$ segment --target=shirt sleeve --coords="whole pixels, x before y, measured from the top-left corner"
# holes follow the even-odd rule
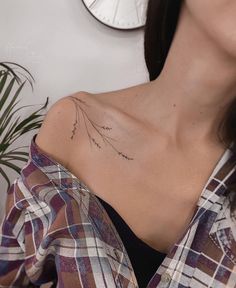
[[[26,198],[19,186],[19,182],[23,183],[20,176],[13,183],[7,191],[7,198],[5,204],[5,213],[0,228],[0,287],[44,287],[37,283],[37,285],[31,282],[27,272],[27,265],[32,267],[32,261],[36,260],[35,242],[34,235],[29,235],[26,245],[26,233],[29,233],[29,225],[26,224],[28,212],[25,208],[30,207],[30,201],[33,209],[37,207],[33,202],[31,197]],[[39,282],[51,282],[43,275],[44,279],[40,279]],[[30,194],[26,187],[24,187],[24,192]],[[41,259],[38,263],[46,259]],[[40,272],[35,269],[35,273]]]
[[[25,257],[24,232],[23,228],[24,220],[24,211],[20,207],[20,201],[17,201],[17,194],[18,187],[17,185],[18,177],[11,186],[7,193],[7,197],[5,205],[5,214],[3,220],[1,224],[0,237],[0,287],[15,287],[20,286],[20,283],[25,285],[29,285],[29,280],[25,272],[24,265]]]

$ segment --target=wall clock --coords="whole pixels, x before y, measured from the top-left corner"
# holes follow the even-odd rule
[[[97,20],[106,25],[114,29],[131,30],[140,28],[144,26],[146,21],[146,12],[148,0],[82,0],[85,6],[88,10]]]

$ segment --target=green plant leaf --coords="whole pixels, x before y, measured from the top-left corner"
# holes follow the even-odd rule
[[[6,70],[2,70],[8,75],[11,75],[11,73],[13,77],[11,78],[15,78],[16,82],[20,85],[21,81],[20,77],[18,76],[10,66],[5,63],[7,62],[0,62],[0,66],[4,67],[5,69]]]
[[[36,105],[27,105],[16,108],[19,102],[18,97],[26,82],[30,83],[33,91],[33,85],[34,79],[30,72],[22,66],[13,62],[0,62],[0,136],[2,139],[0,142],[0,173],[4,178],[10,187],[10,181],[6,173],[3,168],[3,166],[15,170],[19,175],[22,168],[11,162],[17,161],[26,162],[29,158],[29,146],[23,146],[13,149],[9,149],[14,141],[16,140],[24,134],[33,130],[40,128],[42,124],[42,118],[46,115],[40,112],[47,107],[49,98],[48,96],[44,105],[23,119],[18,114],[19,111],[27,107]],[[22,151],[19,149],[27,147],[28,151]],[[13,92],[15,85],[18,85],[17,89]],[[26,81],[21,81],[23,77]],[[17,69],[22,69],[18,71]]]
[[[0,110],[2,110],[4,104],[8,98],[9,95],[16,80],[14,79],[16,78],[13,78],[8,85],[3,95],[0,100]]]
[[[10,113],[11,111],[19,101],[17,101],[11,108],[10,110],[9,108],[9,112],[6,116],[4,120],[3,118],[3,122],[1,126],[0,127],[0,136],[3,130],[4,131],[14,115],[15,114],[20,110],[25,108],[27,107],[36,106],[34,105],[25,105],[20,107],[16,109],[11,113]],[[44,115],[39,115],[42,116]]]
[[[8,185],[7,190],[9,189],[11,184],[8,176],[7,175],[1,167],[0,165],[0,173],[5,179]]]
[[[17,151],[15,152],[17,152],[18,149],[23,148],[27,148],[28,150],[29,146],[30,145],[23,145],[25,146],[20,146],[13,149],[8,152]],[[12,152],[14,153],[16,153],[14,152]],[[25,151],[24,153],[26,153]]]
[[[1,94],[5,86],[6,82],[8,76],[6,72],[5,74],[1,75],[0,86],[0,94]],[[0,109],[1,111],[1,107],[0,105]]]
[[[33,82],[35,82],[35,80],[31,73],[24,67],[23,66],[13,62],[0,62],[0,66],[4,67],[8,74],[13,76],[19,85],[22,83],[21,78],[17,75],[19,74],[23,75],[27,80],[30,84],[33,92]],[[18,71],[17,72],[13,71],[17,68],[20,68],[26,72],[30,77],[29,79],[26,75],[24,75]],[[13,65],[14,67],[12,68],[8,65]]]
[[[13,104],[11,108],[9,109],[7,115],[6,113],[4,120],[3,118],[2,124],[0,121],[1,126],[0,124],[0,136],[3,133],[9,124],[11,120],[15,113],[19,111],[22,107],[20,107],[17,109],[15,109],[12,113],[13,108],[18,104],[19,100],[17,102]]]
[[[22,121],[15,127],[14,132],[14,133],[20,130],[25,127],[28,127],[25,125],[29,124],[30,125],[33,121],[34,120],[42,116],[40,115],[35,115],[34,113],[32,114],[28,117]]]
[[[2,123],[12,106],[15,102],[17,98],[25,83],[24,81],[17,90],[15,94],[12,98],[10,102],[4,110],[4,111],[0,119],[0,124]],[[8,98],[10,91],[11,93],[11,89],[9,92],[8,90],[6,95],[7,95]],[[3,96],[4,98],[5,93],[7,92],[5,92]],[[1,99],[0,101],[1,103]],[[13,83],[14,85],[14,82]],[[12,90],[12,87],[11,88]]]
[[[29,159],[28,158],[17,156],[16,155],[12,156],[11,156],[7,153],[6,153],[3,158],[0,158],[1,159],[5,159],[6,161],[11,160],[16,160],[25,162]]]
[[[29,131],[33,130],[37,127],[38,129],[41,125],[41,120],[33,123],[31,123],[23,128],[20,133],[20,135],[22,135]]]
[[[27,152],[22,151],[10,152],[13,150],[7,152],[8,155],[20,155],[29,156],[29,153]],[[18,150],[18,147],[17,148]]]
[[[39,121],[31,123],[30,123],[24,127],[22,127],[22,129],[18,131],[13,134],[11,134],[9,142],[9,146],[21,136],[26,133],[32,130],[34,130],[40,128],[41,124],[42,124],[42,120],[39,120]]]
[[[17,127],[15,132],[19,130],[19,128],[21,128],[26,124],[33,120],[34,120],[39,117],[43,117],[46,115],[44,114],[38,114],[37,116],[37,113],[46,108],[48,104],[48,100],[49,98],[47,97],[45,104],[40,108],[27,117],[26,119],[19,123],[19,127]],[[0,132],[4,127],[2,128],[0,125]],[[22,106],[25,107],[30,106],[32,105],[28,105],[26,106]],[[11,118],[12,118],[13,115],[8,116]],[[17,110],[13,112],[14,115]],[[6,138],[3,140],[6,141]],[[21,106],[19,109],[22,108]],[[8,122],[10,121],[8,120],[7,120]],[[38,125],[37,126],[38,128]]]
[[[1,159],[0,161],[0,165],[4,165],[8,167],[13,169],[14,170],[19,174],[20,174],[21,168],[14,164],[10,162],[6,161],[5,161]]]
[[[33,81],[35,81],[34,77],[33,76],[29,71],[29,70],[24,67],[21,65],[17,63],[13,62],[1,62],[0,65],[5,65],[5,67],[7,67],[8,70],[9,68],[9,66],[8,65],[6,66],[6,64],[13,64],[14,65],[19,67],[29,74]],[[12,73],[14,73],[13,71]]]
[[[1,154],[0,155],[9,147],[9,143],[0,143],[0,150]]]
[[[13,129],[17,126],[19,122],[20,116],[18,116],[17,119],[13,120],[15,121],[11,123],[11,125],[8,129],[4,136],[3,141],[2,139],[2,143],[6,143],[10,142],[10,140],[12,137],[12,133]]]
[[[46,102],[43,107],[39,108],[38,110],[34,112],[26,118],[26,119],[22,121],[24,123],[19,123],[18,126],[18,128],[15,128],[14,133],[13,133],[7,138],[11,138],[10,146],[16,139],[17,139],[22,135],[34,129],[39,129],[42,123],[42,120],[35,121],[37,118],[45,116],[45,114],[40,114],[36,115],[36,113],[40,111],[46,107],[48,103],[48,98],[47,96]],[[4,137],[4,141],[8,141],[10,140],[6,138],[8,137]]]
[[[0,159],[5,159],[6,157],[8,158],[12,158],[14,161],[15,157],[21,157],[21,156],[18,155],[26,156],[27,157],[23,157],[22,156],[22,160],[24,158],[26,162],[27,160],[28,162],[29,154],[28,152],[21,151],[17,151],[15,154],[7,152],[8,153],[0,155]]]
[[[23,76],[25,76],[23,77],[27,79],[26,80],[30,83],[32,91],[33,91],[33,84],[30,78],[26,75],[18,71],[18,75],[19,74]]]

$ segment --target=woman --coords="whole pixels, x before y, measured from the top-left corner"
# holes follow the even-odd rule
[[[9,192],[6,207],[6,216],[3,223],[0,253],[0,287],[34,287],[52,281],[56,287],[148,287],[236,287],[236,221],[234,213],[236,204],[235,189],[235,167],[236,107],[235,103],[236,69],[236,5],[235,1],[219,0],[185,0],[181,1],[149,0],[145,33],[145,57],[150,76],[149,82],[117,91],[95,94],[81,91],[57,101],[50,109],[38,134],[33,137],[30,147],[30,158],[19,179],[15,180]]]

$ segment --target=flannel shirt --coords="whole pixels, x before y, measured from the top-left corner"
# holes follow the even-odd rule
[[[137,288],[138,285],[132,265],[124,245],[112,221],[95,195],[84,183],[59,163],[42,151],[35,141],[36,133],[32,138],[29,147],[29,160],[21,170],[21,174],[14,181],[8,190],[4,218],[1,225],[0,236],[0,287],[43,287],[43,284],[51,282],[54,287],[62,288],[66,287],[101,288]],[[234,153],[227,148],[217,163],[200,195],[195,212],[186,230],[167,255],[149,282],[147,288],[161,288],[165,287],[178,288],[190,287],[197,288],[209,287],[216,288],[236,288],[236,224],[235,219],[231,217],[229,207],[232,194],[226,187],[226,182],[235,177],[235,166],[232,161]],[[158,221],[154,221],[153,225],[158,225]]]

